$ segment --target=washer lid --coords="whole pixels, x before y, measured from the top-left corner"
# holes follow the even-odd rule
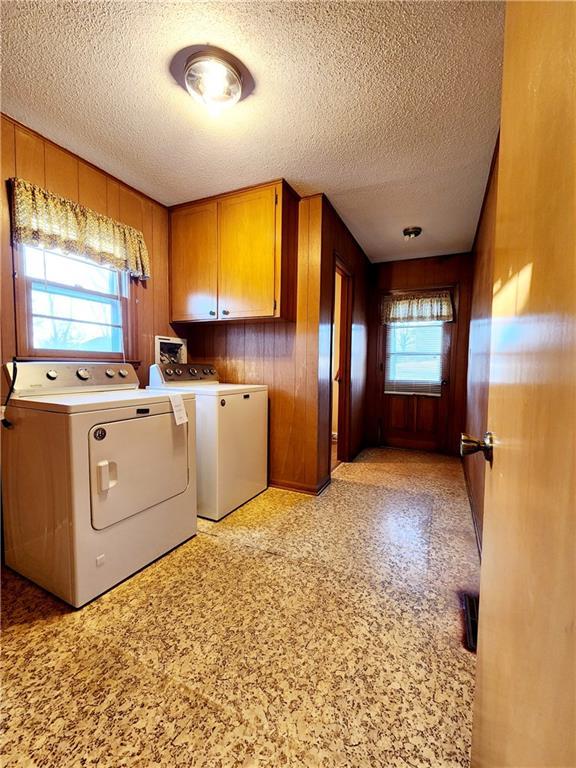
[[[249,393],[268,390],[267,385],[245,384],[237,384],[213,382],[203,382],[191,383],[186,385],[182,384],[168,384],[161,388],[154,390],[161,392],[193,393],[198,396],[220,396]]]
[[[165,404],[170,410],[169,395],[168,390],[123,390],[117,391],[86,392],[79,394],[68,394],[34,397],[11,398],[9,406],[64,413],[78,413],[105,410],[130,406],[140,407],[155,403]],[[189,392],[178,392],[185,400],[194,399],[194,393]]]

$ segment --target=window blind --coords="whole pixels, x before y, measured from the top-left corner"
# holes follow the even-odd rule
[[[385,394],[420,394],[440,396],[442,384],[443,323],[438,321],[430,322],[416,322],[393,323],[387,326],[387,341],[385,367]]]

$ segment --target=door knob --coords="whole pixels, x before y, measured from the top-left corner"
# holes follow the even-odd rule
[[[465,433],[461,433],[460,446],[460,454],[462,457],[479,452],[483,452],[485,460],[492,463],[493,453],[493,434],[487,431],[484,436],[483,440],[478,440]]]

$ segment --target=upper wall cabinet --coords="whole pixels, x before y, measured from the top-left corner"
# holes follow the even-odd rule
[[[297,253],[298,197],[285,181],[280,181],[175,207],[171,212],[171,239],[170,254],[171,276],[171,318],[173,322],[228,320],[259,318],[293,318],[295,305]]]

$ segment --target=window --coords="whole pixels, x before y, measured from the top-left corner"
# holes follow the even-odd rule
[[[443,347],[444,323],[436,321],[429,322],[411,321],[412,322],[392,323],[387,326],[387,343],[385,385],[385,393],[421,394],[440,395],[443,372]]]
[[[66,357],[91,357],[112,358],[124,355],[127,326],[127,299],[129,283],[126,273],[108,265],[95,262],[69,252],[53,251],[25,246],[20,247],[22,279],[18,281],[23,297],[24,315],[21,319],[27,348],[24,353],[35,356],[56,354]]]

